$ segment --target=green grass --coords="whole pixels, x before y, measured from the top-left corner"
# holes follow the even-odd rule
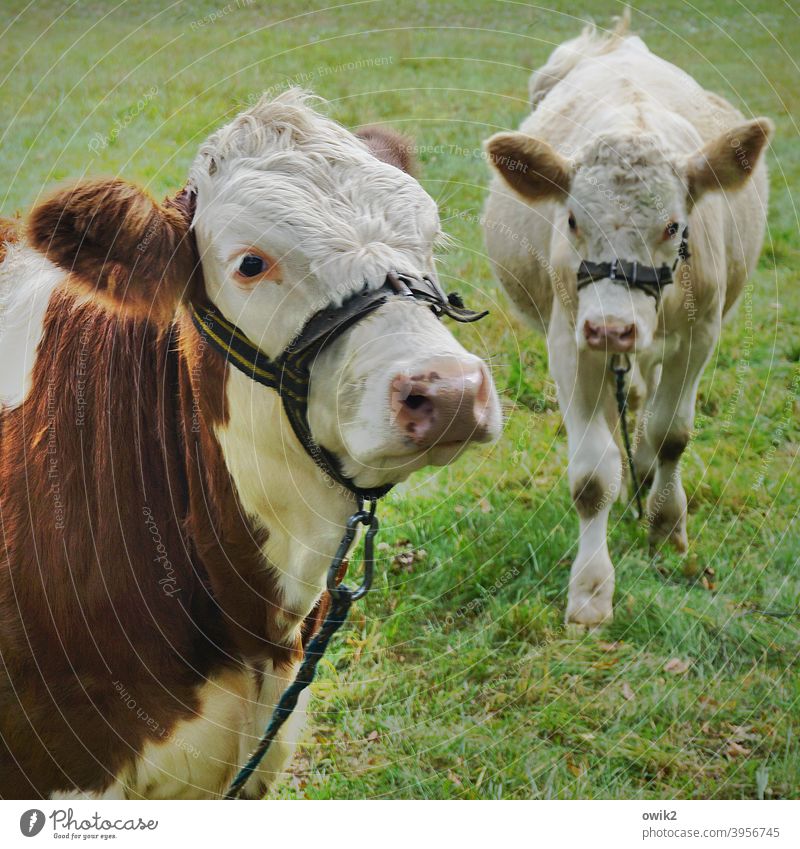
[[[798,504],[800,259],[793,188],[800,177],[800,148],[792,115],[798,114],[798,17],[790,7],[770,0],[685,3],[647,0],[634,13],[634,26],[654,48],[750,114],[773,116],[779,129],[770,155],[772,194],[768,239],[759,269],[702,380],[697,432],[682,464],[690,505],[688,558],[648,557],[645,530],[615,507],[609,541],[617,568],[616,619],[599,635],[575,637],[562,626],[568,572],[578,530],[566,483],[566,446],[541,340],[514,321],[491,277],[478,224],[488,175],[479,153],[481,140],[497,129],[515,127],[525,114],[527,77],[557,43],[579,31],[574,4],[558,0],[551,9],[514,3],[362,2],[316,12],[314,2],[247,4],[199,27],[196,22],[226,4],[221,2],[178,4],[88,2],[73,8],[57,3],[5,3],[0,70],[2,77],[2,212],[26,209],[43,189],[64,178],[119,173],[162,194],[180,187],[199,140],[262,90],[298,81],[331,101],[330,113],[348,125],[387,120],[419,141],[425,187],[438,199],[454,246],[442,257],[442,275],[473,291],[471,302],[493,309],[490,321],[457,331],[467,345],[491,358],[510,414],[503,441],[447,469],[414,475],[381,509],[385,543],[375,589],[323,665],[307,737],[279,794],[286,797],[793,798],[800,788],[799,547]],[[116,118],[127,126],[95,156],[87,147],[93,137],[110,135]],[[428,553],[411,564],[394,561],[403,540]],[[619,5],[592,3],[595,20],[606,24]],[[140,109],[136,103],[155,85],[158,91]],[[674,657],[689,665],[668,671]]]

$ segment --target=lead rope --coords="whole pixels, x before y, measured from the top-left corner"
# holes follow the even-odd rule
[[[314,679],[317,666],[325,651],[333,634],[344,624],[352,603],[366,595],[371,586],[374,568],[374,539],[380,527],[375,513],[377,501],[373,499],[369,511],[364,509],[363,501],[359,500],[358,509],[348,520],[345,531],[327,574],[327,589],[330,596],[330,608],[319,631],[307,646],[302,663],[294,680],[283,693],[257,746],[230,785],[223,799],[238,799],[245,785],[262,761],[283,724],[288,720],[296,706],[300,695]],[[340,569],[352,543],[359,525],[367,526],[364,544],[364,572],[361,585],[357,589],[352,589],[343,584],[337,585]]]
[[[627,354],[620,355],[614,354],[611,360],[611,369],[615,376],[616,384],[616,399],[624,445],[627,456],[636,502],[639,520],[644,517],[639,484],[633,454],[631,449],[630,440],[627,424],[627,400],[625,390],[625,376],[631,369],[631,362]]]

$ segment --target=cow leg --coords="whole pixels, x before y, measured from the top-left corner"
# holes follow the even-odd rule
[[[648,487],[652,485],[655,475],[657,464],[657,455],[646,434],[646,426],[650,413],[645,403],[637,419],[636,429],[634,439],[634,459],[636,467],[638,480],[641,486]],[[661,368],[660,364],[654,364],[643,374],[643,382],[645,386],[644,397],[645,401],[653,396],[660,377]]]
[[[307,688],[300,696],[294,711],[279,731],[259,767],[244,786],[242,797],[250,799],[263,798],[274,783],[280,777],[293,753],[304,727],[310,694]],[[298,665],[274,671],[269,661],[259,681],[255,703],[247,707],[248,721],[240,738],[239,755],[239,764],[243,765],[255,747],[271,719],[275,706],[286,688],[294,679]]]
[[[687,500],[681,479],[680,460],[693,430],[697,390],[704,368],[719,337],[721,322],[712,320],[695,326],[692,333],[682,337],[677,350],[661,370],[660,380],[649,402],[646,420],[646,440],[656,458],[655,478],[648,500],[647,507],[651,547],[668,540],[682,554],[689,548],[686,527]]]
[[[553,314],[548,339],[550,368],[557,385],[560,405],[568,436],[568,475],[573,502],[579,517],[580,527],[578,550],[570,575],[566,621],[592,627],[611,619],[613,612],[614,570],[607,547],[607,525],[610,509],[620,490],[621,472],[621,457],[610,426],[613,404],[605,360],[592,353],[578,355],[573,333],[557,308]]]

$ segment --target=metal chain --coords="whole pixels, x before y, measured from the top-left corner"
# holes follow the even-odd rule
[[[627,354],[620,355],[616,354],[611,358],[611,369],[615,376],[616,384],[616,399],[624,445],[627,456],[631,477],[631,481],[635,496],[639,520],[644,517],[640,488],[627,425],[627,400],[625,390],[625,376],[631,369],[631,361]]]
[[[300,667],[294,680],[283,693],[257,746],[230,785],[223,798],[228,799],[238,799],[244,787],[265,756],[280,729],[291,715],[303,690],[313,681],[317,666],[325,651],[333,634],[343,625],[353,602],[365,596],[371,586],[374,569],[374,539],[379,529],[379,524],[376,515],[376,500],[372,500],[370,511],[364,509],[363,502],[359,501],[358,510],[348,519],[345,531],[328,571],[327,586],[330,597],[330,608],[320,630],[308,644]],[[361,585],[355,589],[337,583],[341,566],[355,537],[359,525],[368,526],[364,543],[364,572]]]

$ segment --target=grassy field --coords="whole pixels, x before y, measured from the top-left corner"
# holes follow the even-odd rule
[[[541,339],[515,322],[491,277],[478,222],[488,177],[480,142],[497,129],[516,127],[526,112],[526,78],[558,42],[579,32],[574,3],[557,0],[544,7],[510,2],[354,2],[320,11],[313,2],[79,3],[38,2],[28,7],[5,1],[0,57],[1,213],[26,209],[47,185],[86,174],[121,174],[162,194],[180,187],[200,139],[261,92],[300,83],[330,100],[329,112],[349,126],[385,120],[418,140],[424,185],[439,202],[453,245],[441,258],[442,277],[471,292],[473,305],[492,308],[491,320],[458,331],[466,345],[491,357],[509,414],[502,442],[442,471],[418,474],[392,494],[382,509],[384,532],[377,586],[331,654],[317,685],[308,734],[278,795],[290,797],[627,798],[786,798],[800,791],[800,591],[798,505],[800,350],[800,254],[793,187],[800,184],[798,51],[800,26],[796,10],[777,0],[646,0],[634,10],[634,25],[650,46],[753,115],[771,115],[778,127],[770,159],[772,191],[769,231],[762,262],[701,383],[697,432],[682,463],[690,507],[688,557],[648,557],[646,531],[617,505],[611,517],[610,546],[617,568],[616,619],[599,634],[580,637],[562,628],[567,578],[578,529],[566,482],[566,445]],[[592,17],[606,25],[619,4],[590,3]]]

